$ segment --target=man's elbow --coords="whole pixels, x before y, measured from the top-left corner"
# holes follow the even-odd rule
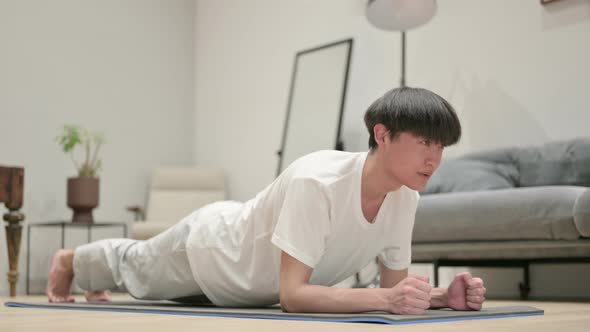
[[[280,305],[283,312],[290,313],[295,312],[293,307],[293,303],[289,300],[288,296],[281,294],[280,299]]]
[[[297,303],[297,301],[294,295],[292,294],[286,294],[285,292],[281,292],[280,297],[280,304],[282,311],[288,313],[292,313],[301,312],[301,309]]]

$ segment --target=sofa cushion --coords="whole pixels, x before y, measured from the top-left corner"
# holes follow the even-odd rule
[[[412,245],[412,262],[430,262],[434,260],[475,260],[524,259],[538,259],[586,257],[590,257],[590,239],[581,239],[577,240],[541,240],[519,241],[486,241],[476,242],[438,243],[416,244]]]
[[[424,242],[459,241],[502,240],[570,240],[579,238],[581,234],[574,222],[574,205],[577,199],[588,188],[573,186],[546,186],[542,187],[513,188],[487,191],[461,192],[421,196],[416,214],[413,236],[413,241],[417,243]]]
[[[506,188],[510,188],[514,187],[518,177],[518,172],[515,166],[511,164],[495,163],[477,160],[465,160],[457,159],[443,162],[430,179],[427,186],[420,194],[424,194],[485,190]]]
[[[478,160],[488,162],[506,164],[512,164],[517,167],[519,176],[517,180],[517,186],[573,185],[582,186],[590,186],[590,138],[577,138],[572,140],[552,142],[537,146],[504,148],[486,151],[469,153],[460,157],[461,160]]]
[[[146,216],[146,223],[155,220],[168,223],[168,225],[173,225],[197,209],[208,204],[219,201],[224,200],[224,191],[220,190],[195,190],[191,191],[179,190],[151,190]]]
[[[565,142],[555,142],[546,144],[538,148],[522,149],[516,157],[520,173],[520,186],[564,185],[573,185],[590,186],[590,139],[578,139]]]
[[[590,188],[577,198],[574,207],[574,219],[575,225],[578,230],[582,236],[586,237],[590,237]]]
[[[173,226],[169,221],[154,221],[152,220],[148,222],[134,222],[131,226],[131,238],[137,240],[147,240],[163,232],[167,229]]]

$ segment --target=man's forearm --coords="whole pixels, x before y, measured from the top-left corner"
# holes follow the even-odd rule
[[[430,308],[441,308],[448,307],[448,303],[447,288],[433,288],[430,293],[431,295]]]
[[[387,296],[387,289],[383,288],[355,288],[351,289],[330,287],[314,285],[305,285],[290,294],[289,298],[285,299],[281,298],[281,304],[284,310],[291,312],[325,312],[354,313],[372,311],[390,311],[390,305]],[[431,295],[430,308],[441,308],[448,307],[448,303],[447,288],[432,288]]]
[[[386,291],[379,288],[355,288],[351,289],[330,287],[314,285],[303,285],[293,292],[286,298],[281,298],[281,304],[284,310],[291,312],[325,312],[354,313],[372,311],[388,311]]]

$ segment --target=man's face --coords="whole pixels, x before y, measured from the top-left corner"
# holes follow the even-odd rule
[[[440,164],[444,147],[441,145],[424,138],[413,135],[414,134],[404,132],[391,139],[388,132],[383,138],[383,144],[380,144],[383,152],[384,169],[388,176],[392,181],[418,191],[423,190],[426,186],[428,180]]]

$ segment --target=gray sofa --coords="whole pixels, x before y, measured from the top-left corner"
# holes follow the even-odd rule
[[[541,146],[509,148],[469,154],[443,162],[430,181],[419,202],[413,236],[413,261],[433,263],[435,272],[434,283],[438,286],[438,267],[446,266],[523,267],[523,282],[519,284],[521,298],[526,299],[530,290],[529,279],[529,264],[547,262],[590,262],[590,162],[590,138],[580,138],[573,140],[549,143]]]

